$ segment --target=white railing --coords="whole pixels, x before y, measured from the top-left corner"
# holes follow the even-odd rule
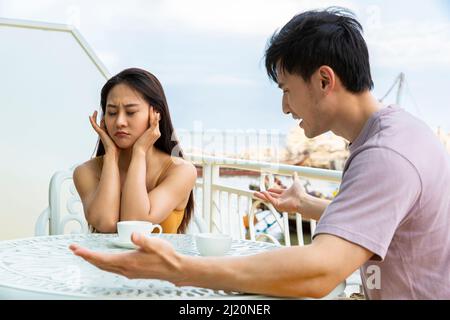
[[[296,234],[299,246],[304,244],[303,220],[300,212],[293,217],[284,212],[279,212],[271,205],[253,197],[254,191],[224,184],[219,175],[221,168],[244,170],[258,173],[260,190],[266,190],[267,185],[273,185],[275,176],[292,176],[296,171],[301,179],[319,179],[339,183],[341,178],[341,172],[339,171],[272,163],[225,158],[218,158],[207,156],[189,154],[186,158],[202,169],[202,178],[198,179],[195,189],[196,209],[202,216],[210,232],[221,232],[231,234],[234,238],[241,239],[248,238],[255,240],[265,237],[276,243],[281,244],[274,236],[266,233],[258,234],[255,228],[255,218],[259,205],[263,204],[268,207],[273,220],[279,227],[282,233],[282,240],[284,245],[291,246],[291,235],[289,229],[289,220],[295,219],[296,225]],[[316,221],[310,219],[310,234],[314,233]],[[248,220],[248,227],[243,221]]]

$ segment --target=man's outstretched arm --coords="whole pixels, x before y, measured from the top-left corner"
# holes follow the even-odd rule
[[[70,246],[74,253],[100,268],[104,270],[120,274],[130,278],[155,278],[169,281],[179,286],[192,286],[277,296],[290,297],[308,297],[319,298],[325,296],[332,291],[335,287],[369,259],[374,254],[360,246],[335,236],[326,234],[318,235],[311,245],[303,246],[297,246],[282,248],[255,255],[240,257],[197,257],[182,255],[176,252],[168,242],[160,239],[151,239],[133,234],[132,241],[141,248],[132,252],[117,254],[109,254],[94,252],[75,245]]]

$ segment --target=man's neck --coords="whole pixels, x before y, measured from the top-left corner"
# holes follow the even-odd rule
[[[350,94],[346,93],[339,101],[343,101],[338,105],[339,110],[335,114],[334,124],[331,130],[335,134],[344,138],[351,143],[356,139],[363,129],[368,119],[376,112],[382,108],[382,104],[368,91],[360,94]]]

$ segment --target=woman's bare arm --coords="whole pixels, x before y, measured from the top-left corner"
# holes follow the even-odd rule
[[[150,205],[147,193],[146,180],[147,173],[146,162],[146,154],[143,152],[133,152],[126,179],[124,183],[121,197],[120,208],[121,215],[120,216],[120,220],[148,220],[148,215],[150,211]]]
[[[105,155],[103,158],[103,166],[100,179],[97,178],[97,174],[91,164],[84,164],[76,168],[73,176],[74,182],[83,204],[84,213],[89,224],[93,226],[98,231],[104,233],[112,233],[116,231],[116,224],[119,220],[120,210],[120,178],[117,160],[113,156]]]
[[[155,223],[159,223],[165,220],[170,213],[182,202],[187,199],[195,184],[197,174],[194,166],[188,162],[180,163],[172,168],[167,176],[154,189],[147,192],[145,184],[145,172],[146,172],[144,155],[138,156],[133,156],[122,192],[121,209],[121,220],[146,220]]]

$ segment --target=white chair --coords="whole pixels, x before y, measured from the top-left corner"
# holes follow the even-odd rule
[[[48,206],[39,216],[35,226],[35,236],[54,235],[69,233],[89,233],[88,225],[83,212],[81,201],[73,182],[72,178],[74,167],[70,169],[62,171],[57,171],[51,178],[49,186],[49,201]]]
[[[75,166],[70,169],[56,172],[51,178],[49,186],[49,202],[48,206],[39,216],[35,225],[35,236],[54,235],[73,233],[89,233],[89,227],[84,215],[81,200],[77,192],[73,182],[73,172]],[[187,234],[193,234],[201,232],[208,232],[205,222],[199,215],[194,213],[190,223],[187,228]]]

